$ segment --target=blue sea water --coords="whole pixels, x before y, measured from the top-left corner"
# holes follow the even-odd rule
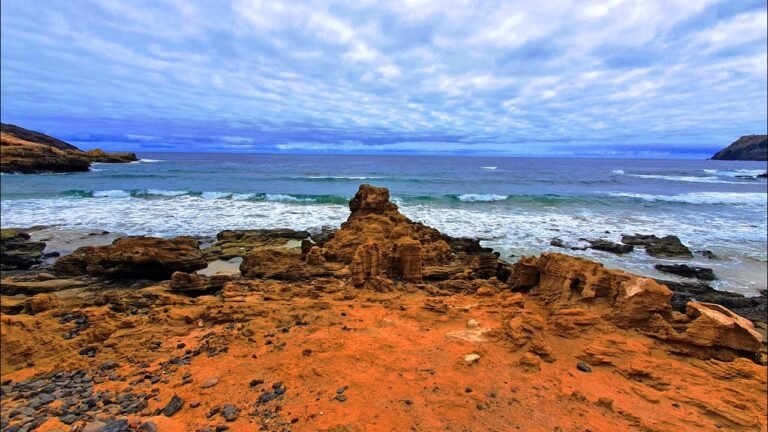
[[[295,155],[170,153],[146,153],[139,164],[95,164],[89,173],[1,176],[2,227],[44,225],[67,229],[103,229],[124,234],[173,235],[212,235],[224,229],[272,228],[281,227],[309,229],[339,225],[348,216],[347,202],[362,182],[387,187],[405,215],[452,235],[478,237],[512,262],[519,256],[555,249],[548,244],[554,236],[578,246],[581,237],[619,240],[622,233],[675,234],[694,249],[710,249],[724,259],[717,261],[695,258],[692,263],[713,267],[720,276],[717,287],[750,293],[766,286],[767,184],[755,175],[766,172],[766,163],[726,161],[465,157]],[[610,265],[657,277],[653,264],[659,262],[638,250],[623,257],[596,251],[577,252]]]

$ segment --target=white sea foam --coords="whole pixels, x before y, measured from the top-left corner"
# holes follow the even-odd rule
[[[232,200],[249,200],[255,198],[256,194],[252,193],[234,193],[230,196]]]
[[[704,169],[703,172],[714,175],[725,177],[730,177],[734,178],[741,177],[755,177],[766,172],[766,169],[740,169],[726,170],[708,169]]]
[[[498,168],[495,166],[485,166],[483,167],[482,168],[482,169],[491,170],[495,170]]]
[[[141,158],[143,159],[138,159],[140,160],[136,162],[143,163],[153,163],[162,162],[162,160],[150,159],[145,159]]]
[[[206,199],[224,199],[232,197],[233,195],[232,193],[224,192],[218,192],[213,191],[209,192],[204,192],[200,195]]]
[[[303,198],[295,197],[290,195],[282,194],[265,194],[265,198],[267,201],[284,202],[314,202],[315,200],[311,198]]]
[[[735,181],[722,180],[715,176],[700,177],[694,176],[684,176],[662,175],[638,174],[630,174],[630,176],[639,178],[650,179],[655,179],[671,181],[691,182],[698,183],[711,183],[734,184],[751,184],[751,182]]]
[[[610,193],[610,196],[642,199],[648,201],[657,201],[692,204],[732,204],[761,205],[765,206],[768,196],[764,193],[753,192],[751,193],[726,192],[692,192],[674,195],[658,195],[634,193]]]
[[[170,190],[151,189],[147,189],[146,192],[147,195],[152,195],[170,197],[175,197],[184,195],[188,194],[188,191]]]
[[[507,195],[487,194],[464,194],[458,196],[457,199],[463,202],[487,202],[502,201],[507,199],[508,197]]]
[[[306,176],[304,177],[297,177],[300,179],[307,179],[326,180],[345,179],[354,180],[377,179],[381,179],[385,177],[377,176]]]
[[[109,197],[110,198],[130,198],[130,192],[123,190],[105,190],[103,191],[97,191],[93,192],[93,197],[105,198]]]
[[[611,170],[612,174],[620,175],[624,175],[626,171],[619,169],[615,170]]]
[[[734,213],[703,209],[682,208],[671,213],[662,209],[638,213],[621,205],[591,209],[570,209],[567,213],[538,208],[516,207],[514,211],[478,205],[453,205],[449,207],[432,203],[403,203],[400,207],[402,212],[413,220],[425,223],[453,236],[465,236],[489,239],[484,244],[499,250],[504,258],[514,255],[537,254],[550,248],[549,241],[556,236],[570,242],[581,237],[603,237],[618,241],[621,233],[675,234],[693,249],[713,249],[717,255],[746,257],[764,262],[766,258],[765,243],[766,218],[749,214],[764,214],[764,208],[746,207]],[[125,198],[127,191],[98,191],[116,194],[96,199],[75,199],[71,198],[4,200],[0,212],[2,226],[45,225],[71,229],[104,229],[115,233],[164,236],[187,235],[213,235],[225,229],[283,228],[308,229],[329,225],[337,226],[347,218],[349,211],[345,204],[307,204],[289,195],[273,194],[262,199],[252,199],[263,195],[243,194],[240,200],[234,194],[231,200],[207,199],[200,195],[186,195],[162,199]],[[672,195],[672,202],[690,202],[765,203],[766,194],[749,194]],[[622,257],[595,251],[571,252],[585,254],[613,266],[640,272],[651,267],[642,251]],[[727,288],[738,290],[757,290],[758,286],[734,283]],[[639,195],[641,199],[652,201],[671,199],[652,195]],[[707,266],[730,265],[728,258]],[[630,193],[621,196],[639,197]]]

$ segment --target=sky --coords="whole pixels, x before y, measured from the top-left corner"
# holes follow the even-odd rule
[[[452,0],[328,1],[183,0],[3,0],[0,60],[1,121],[47,133],[86,149],[99,147],[111,150],[301,153],[348,153],[705,158],[744,134],[765,134],[768,120],[767,13],[765,0],[480,1]]]

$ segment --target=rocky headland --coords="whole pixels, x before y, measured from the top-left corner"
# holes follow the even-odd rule
[[[765,301],[717,291],[699,281],[679,286],[608,268],[588,260],[554,252],[525,257],[510,265],[475,240],[450,237],[401,215],[386,189],[363,185],[349,204],[350,216],[340,228],[313,232],[286,230],[223,231],[215,239],[126,237],[106,245],[81,247],[56,259],[21,230],[4,233],[0,306],[2,430],[165,431],[361,431],[365,430],[684,431],[713,430],[751,431],[767,429],[765,314]],[[629,235],[618,247],[592,240],[592,247],[624,253],[628,246],[640,246],[659,256],[689,255],[675,239]],[[722,305],[754,311],[749,320]]]
[[[126,152],[110,153],[97,149],[85,152],[70,144],[44,134],[32,131],[10,124],[0,124],[0,173],[14,173],[29,174],[49,172],[77,172],[88,171],[92,162],[108,163],[124,163],[138,160],[135,154]]]
[[[756,161],[764,161],[768,160],[768,135],[747,135],[739,138],[727,147],[713,155],[711,159],[716,160],[733,160]]]

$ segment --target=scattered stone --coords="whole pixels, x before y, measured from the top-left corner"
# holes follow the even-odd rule
[[[250,387],[254,387],[260,385],[264,383],[264,380],[260,379],[252,379],[249,384]]]
[[[189,406],[191,407],[189,408],[197,408],[202,403],[199,401],[192,401]]]
[[[584,362],[581,362],[577,363],[577,369],[583,372],[587,373],[591,373],[592,371],[591,367],[586,363]]]
[[[345,385],[337,389],[336,393],[338,394],[342,394],[349,388],[347,387],[349,386]]]
[[[219,380],[219,378],[214,376],[215,377],[212,377],[208,378],[201,383],[201,388],[209,388],[214,386],[218,384]]]
[[[710,250],[700,250],[693,252],[697,255],[713,260],[719,260],[720,258]]]
[[[480,323],[477,321],[473,319],[469,319],[471,320],[468,320],[466,326],[468,329],[472,329],[477,328],[480,326]]]
[[[711,268],[691,266],[684,264],[673,264],[669,265],[661,264],[656,264],[654,267],[659,271],[676,275],[688,278],[693,278],[710,281],[715,280],[716,276]]]
[[[635,246],[628,244],[622,244],[603,239],[587,239],[585,240],[591,244],[589,248],[608,252],[616,254],[625,254],[633,251]]]
[[[157,432],[157,426],[151,421],[145,421],[139,426],[138,431],[141,432]]]
[[[692,254],[689,248],[682,244],[679,238],[675,236],[669,235],[661,238],[654,235],[648,235],[637,234],[633,235],[622,235],[622,243],[629,245],[640,246],[644,246],[647,254],[656,257],[672,257],[691,258]]]
[[[234,405],[228,404],[221,407],[220,414],[227,422],[231,422],[235,420],[239,417],[239,411]]]
[[[464,356],[464,361],[468,364],[473,364],[479,361],[480,357],[480,355],[473,353]]]
[[[163,410],[163,413],[166,417],[170,417],[177,413],[183,406],[184,400],[176,395],[174,395],[168,403]]]
[[[347,400],[347,397],[341,394],[337,394],[334,398],[336,400],[343,403],[344,402]]]

